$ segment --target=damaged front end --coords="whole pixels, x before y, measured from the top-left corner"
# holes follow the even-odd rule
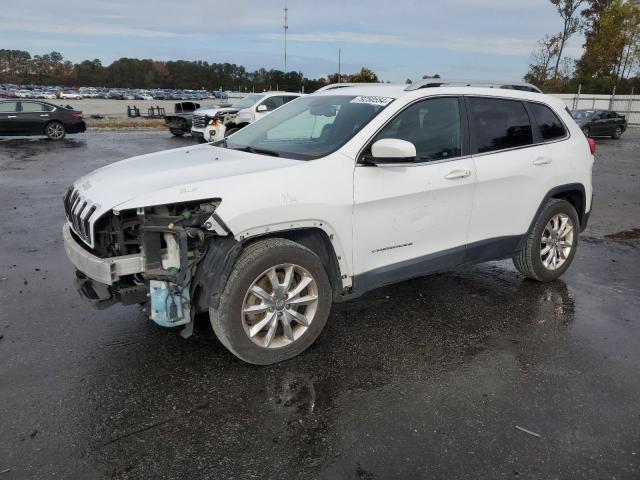
[[[198,272],[198,266],[212,249],[223,249],[208,256],[219,258],[220,252],[226,257],[235,258],[233,252],[239,249],[236,241],[215,212],[220,200],[214,199],[118,211],[113,210],[96,221],[93,231],[94,243],[93,249],[75,232],[71,224],[66,224],[63,233],[67,255],[77,268],[76,285],[81,295],[96,308],[104,309],[118,302],[125,305],[145,304],[151,320],[164,327],[186,326],[185,332],[190,335],[194,313],[208,310],[210,298],[216,294],[203,284],[209,276]]]

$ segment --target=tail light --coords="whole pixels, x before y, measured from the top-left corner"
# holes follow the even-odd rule
[[[73,119],[78,120],[82,120],[83,118],[82,113],[72,113],[71,116]]]
[[[592,155],[595,155],[596,151],[596,144],[594,139],[592,138],[588,138],[588,142],[590,150]]]

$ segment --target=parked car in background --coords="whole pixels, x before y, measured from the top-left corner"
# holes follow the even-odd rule
[[[166,327],[184,326],[183,336],[191,335],[195,313],[208,311],[213,330],[223,345],[242,360],[256,364],[270,364],[288,359],[306,350],[322,332],[334,301],[353,299],[372,289],[451,268],[511,257],[522,276],[541,282],[555,281],[570,267],[591,211],[594,140],[585,138],[560,99],[537,93],[534,86],[507,83],[432,87],[427,80],[411,84],[344,87],[298,98],[220,142],[153,153],[113,163],[77,180],[67,191],[64,201],[67,220],[63,228],[64,249],[75,268],[78,291],[100,309],[118,302],[130,305],[149,302],[146,309],[153,321]]]
[[[609,110],[575,110],[570,113],[587,137],[602,136],[610,136],[614,139],[620,139],[622,134],[627,130],[627,122],[625,116]]]
[[[0,104],[0,136],[20,136],[43,135],[52,140],[61,140],[68,134],[80,133],[86,131],[86,126],[82,116],[82,112],[45,102],[34,100],[2,100]]]
[[[7,90],[0,89],[0,99],[5,98],[15,98],[15,95],[11,92]]]
[[[83,98],[81,94],[74,90],[63,90],[58,93],[58,98],[61,99],[72,99],[79,100]]]
[[[242,128],[267,115],[277,108],[301,96],[303,94],[288,92],[266,92],[258,94],[251,94],[237,101],[227,108],[216,108],[209,110],[201,110],[193,114],[191,133],[200,142],[208,142],[220,140],[234,133]]]

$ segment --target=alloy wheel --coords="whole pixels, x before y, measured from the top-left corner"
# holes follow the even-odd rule
[[[64,135],[64,128],[61,124],[57,123],[52,123],[48,125],[47,130],[47,134],[51,139],[55,139],[56,140],[62,138]]]
[[[541,238],[541,243],[540,256],[544,267],[548,270],[555,270],[561,267],[566,261],[570,254],[573,247],[574,239],[574,226],[572,220],[568,215],[560,213],[553,216],[546,225]]]
[[[248,337],[256,344],[264,348],[276,349],[286,346],[294,342],[303,335],[313,321],[318,308],[318,287],[316,281],[308,270],[298,265],[292,264],[282,264],[270,268],[259,275],[251,284],[245,295],[241,311],[243,327]]]

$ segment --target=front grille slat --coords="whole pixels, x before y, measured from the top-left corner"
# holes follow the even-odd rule
[[[192,126],[195,128],[201,129],[206,127],[206,116],[204,115],[193,115],[192,118]]]
[[[98,206],[91,203],[88,199],[81,197],[79,191],[70,188],[64,196],[64,205],[66,217],[75,234],[79,236],[86,243],[91,246],[92,241],[90,227],[90,221]]]

